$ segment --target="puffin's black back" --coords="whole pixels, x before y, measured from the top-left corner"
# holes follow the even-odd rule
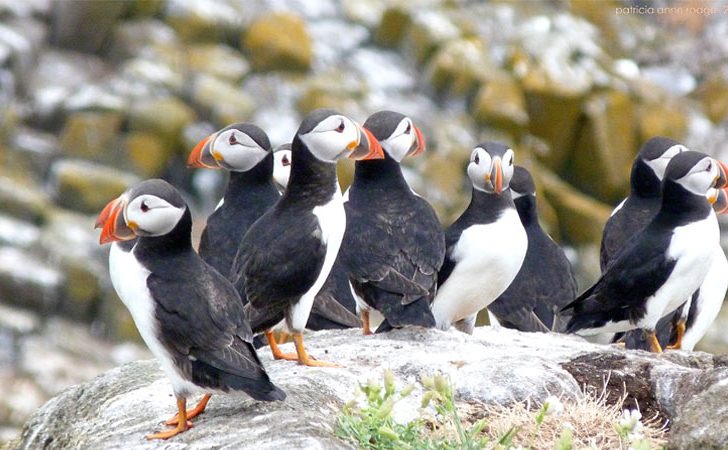
[[[488,308],[496,317],[502,326],[523,331],[562,331],[566,324],[557,319],[559,310],[576,297],[577,287],[571,266],[562,249],[543,230],[539,224],[536,207],[535,186],[531,177],[527,170],[520,166],[515,166],[513,178],[510,184],[511,190],[523,195],[513,200],[527,235],[528,241],[526,256],[517,276],[508,288]]]

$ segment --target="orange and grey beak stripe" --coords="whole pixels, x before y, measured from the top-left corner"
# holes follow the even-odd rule
[[[419,128],[413,125],[414,130],[415,134],[415,140],[413,144],[412,149],[408,152],[408,156],[416,156],[426,151],[426,144],[425,139]]]
[[[492,162],[491,171],[491,175],[492,185],[496,194],[501,194],[503,187],[503,177],[502,162],[500,157],[494,157]]]
[[[204,168],[219,169],[220,165],[217,163],[218,159],[212,153],[209,146],[214,140],[216,133],[215,133],[201,140],[194,148],[190,154],[187,161],[187,166],[193,168]]]
[[[728,187],[728,165],[716,159],[714,159],[718,166],[719,172],[718,178],[716,182],[714,187],[718,189],[722,189]]]
[[[370,131],[365,128],[360,126],[357,124],[359,131],[359,138],[358,142],[355,141],[349,144],[349,149],[353,150],[348,157],[351,159],[357,160],[384,159],[384,154],[381,145],[374,135]]]
[[[127,204],[127,200],[124,194],[116,199],[108,203],[102,211],[96,221],[96,228],[102,228],[99,244],[104,244],[116,241],[130,240],[137,236],[134,232],[126,223],[123,212]]]

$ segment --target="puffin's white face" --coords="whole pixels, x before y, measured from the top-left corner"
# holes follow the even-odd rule
[[[686,147],[680,144],[669,147],[661,156],[655,159],[645,161],[647,165],[651,168],[659,180],[663,180],[664,176],[667,166],[672,158],[676,155],[680,153],[688,150]]]
[[[338,159],[348,156],[358,146],[361,139],[360,128],[350,119],[342,115],[332,115],[327,117],[319,123],[310,131],[300,136],[301,139],[315,157],[324,162],[334,162]]]
[[[486,150],[481,147],[477,147],[471,152],[470,161],[467,170],[468,175],[474,187],[477,189],[487,193],[494,193],[499,194],[508,187],[514,171],[514,153],[511,149],[507,149],[502,158],[499,156],[492,157]]]
[[[290,175],[291,155],[291,150],[279,150],[274,152],[274,162],[273,177],[276,184],[280,186],[283,190],[287,187]]]
[[[214,136],[213,140],[210,144],[210,152],[214,159],[223,167],[231,170],[244,172],[250,170],[267,156],[268,152],[253,140],[248,134],[236,129],[228,129],[221,132]]]
[[[124,209],[124,219],[128,227],[133,230],[136,235],[141,236],[159,236],[167,234],[175,227],[182,217],[185,211],[186,207],[176,207],[165,200],[154,195],[148,194],[144,194],[133,199]]]
[[[409,117],[404,117],[400,122],[390,136],[384,140],[379,141],[383,148],[395,161],[400,162],[407,156],[416,150],[418,136],[414,125]]]
[[[708,190],[714,186],[720,175],[718,165],[711,157],[705,157],[692,167],[688,173],[675,181],[692,193],[703,196],[708,194]]]

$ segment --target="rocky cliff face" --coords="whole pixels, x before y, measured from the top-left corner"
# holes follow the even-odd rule
[[[363,338],[358,330],[315,333],[306,342],[314,356],[341,364],[341,368],[306,368],[289,362],[271,361],[266,348],[260,352],[271,376],[289,395],[283,403],[258,403],[243,395],[215,395],[206,412],[196,420],[191,430],[163,444],[163,448],[250,448],[263,449],[286,448],[350,448],[334,436],[333,429],[341,407],[353,398],[356,385],[369,379],[379,378],[383,367],[389,367],[401,381],[440,372],[452,379],[458,401],[479,404],[507,404],[528,399],[542,402],[548,395],[558,395],[566,400],[582,397],[584,390],[607,390],[611,399],[618,400],[626,390],[628,407],[639,406],[644,416],[658,415],[672,427],[670,448],[691,449],[724,448],[728,443],[728,428],[721,426],[728,397],[728,360],[701,353],[674,352],[657,355],[589,344],[576,337],[534,333],[528,334],[503,329],[479,328],[473,336],[433,330],[403,330]],[[67,390],[46,404],[27,422],[19,439],[9,444],[9,449],[68,448],[144,449],[161,447],[158,442],[150,443],[143,438],[146,434],[162,427],[162,422],[174,413],[174,401],[170,386],[154,361],[141,361],[119,367],[89,382]],[[415,394],[402,407],[416,409],[419,395]]]

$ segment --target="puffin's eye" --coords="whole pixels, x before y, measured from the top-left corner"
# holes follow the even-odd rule
[[[513,160],[512,157],[509,161],[509,166],[513,166]]]
[[[342,120],[339,125],[335,130],[336,132],[341,133],[344,131],[345,127],[344,121]]]
[[[237,141],[236,137],[234,133],[232,133],[229,138],[229,144],[232,145],[236,144],[237,142]]]
[[[281,161],[283,166],[287,166],[290,165],[290,162],[287,156],[283,156],[282,161]]]
[[[406,134],[410,134],[412,126],[412,124],[408,122],[408,124],[404,132]]]
[[[476,154],[474,158],[474,162],[475,164],[479,164],[479,156]]]
[[[140,208],[142,212],[146,213],[150,209],[146,202],[142,201]]]
[[[712,169],[712,162],[709,161],[708,165],[705,171],[708,172],[710,172]]]

